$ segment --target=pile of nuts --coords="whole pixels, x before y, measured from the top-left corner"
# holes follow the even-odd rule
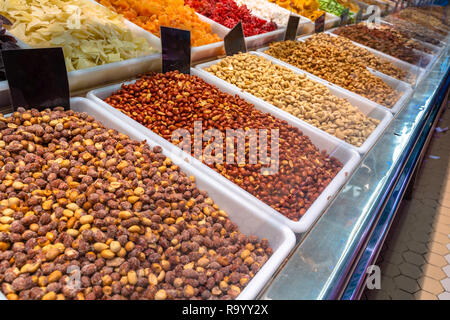
[[[230,156],[236,158],[236,154],[226,151],[227,129],[240,129],[244,132],[262,129],[267,130],[267,142],[272,140],[271,130],[279,130],[279,159],[270,159],[279,162],[278,172],[271,172],[270,164],[259,154],[258,159],[251,160],[250,145],[247,138],[245,145],[245,163],[224,161],[222,163],[205,161],[211,168],[290,219],[298,221],[341,169],[343,165],[336,159],[319,150],[302,132],[283,121],[257,110],[254,106],[239,98],[223,92],[198,77],[172,72],[147,75],[130,85],[123,85],[122,89],[108,97],[105,101],[167,140],[172,140],[172,133],[178,129],[187,129],[191,135],[191,141],[195,142],[194,128],[195,122],[201,122],[203,130],[216,129],[224,136],[222,154],[216,156],[225,160]],[[203,150],[215,143],[202,139]],[[270,141],[268,155],[272,153]],[[182,141],[171,141],[179,145]]]
[[[237,296],[273,253],[268,240],[241,234],[237,227],[206,193],[196,187],[195,178],[186,176],[170,159],[163,155],[160,147],[151,148],[144,142],[138,142],[114,130],[105,128],[91,116],[57,108],[52,111],[20,110],[7,119],[0,115],[0,180],[0,288],[8,299],[40,299],[44,300],[87,299],[231,299]]]
[[[446,23],[449,19],[444,17],[444,13],[441,8],[441,16],[438,11],[437,13],[436,9],[432,10],[428,10],[428,8],[422,8],[408,7],[393,15],[413,23],[417,25],[423,26],[427,28],[444,36],[450,31],[450,27]]]
[[[409,37],[435,45],[440,45],[440,41],[439,39],[443,37],[423,26],[401,19],[397,18],[393,15],[389,15],[384,18],[385,20],[393,25],[395,28]]]
[[[327,46],[334,46],[336,51],[340,51],[353,57],[358,64],[359,62],[362,68],[368,67],[390,76],[394,78],[414,84],[416,79],[415,75],[397,67],[387,60],[374,55],[373,53],[366,49],[356,45],[350,40],[344,37],[323,35],[316,36],[314,41],[319,42]]]
[[[205,70],[226,81],[262,99],[312,125],[358,147],[362,145],[367,138],[379,124],[379,120],[373,119],[363,114],[358,108],[353,106],[346,100],[332,95],[326,86],[310,80],[305,75],[297,74],[287,68],[274,64],[266,58],[246,53],[228,57],[213,65]]]
[[[350,50],[340,50],[334,45],[330,45],[328,41],[336,41],[333,36],[324,33],[316,34],[309,38],[305,42],[295,41],[287,41],[272,43],[269,48],[265,53],[315,75],[321,78],[367,98],[389,108],[393,107],[400,97],[399,93],[388,85],[384,81],[367,70],[363,60],[349,54]]]
[[[423,67],[427,66],[430,61],[424,55],[414,51],[411,42],[405,41],[405,38],[399,36],[399,32],[392,28],[388,28],[387,26],[376,27],[362,23],[341,27],[334,31],[335,34],[342,36],[359,43],[409,63]]]

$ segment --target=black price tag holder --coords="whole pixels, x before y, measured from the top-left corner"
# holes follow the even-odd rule
[[[224,43],[225,51],[227,56],[231,56],[240,53],[245,53],[247,52],[247,48],[244,35],[242,24],[241,20],[234,26],[224,38]]]
[[[444,25],[447,19],[448,9],[448,8],[449,7],[446,7],[443,12],[442,21],[442,22]]]
[[[12,23],[9,19],[2,15],[0,15],[0,27],[2,24],[5,25],[11,26],[12,24]]]
[[[295,41],[297,35],[298,25],[299,27],[300,17],[298,16],[290,14],[286,30],[284,37],[284,41],[291,40],[291,41]]]
[[[185,74],[190,74],[191,62],[191,31],[161,26],[160,29],[162,52],[162,72],[174,71],[177,70]]]
[[[66,110],[70,109],[70,93],[67,72],[62,48],[42,48],[38,49],[20,49],[6,50],[2,51],[2,56],[4,63],[6,76],[9,86],[11,103],[15,111],[18,107],[43,109],[57,107],[62,107]]]
[[[325,11],[321,16],[316,19],[314,23],[315,25],[315,33],[324,32],[325,28],[325,15],[326,17]]]
[[[356,23],[358,23],[362,21],[363,19],[363,10],[361,7],[360,9],[356,15],[355,22]]]
[[[342,11],[341,16],[340,26],[344,26],[347,25],[349,16],[349,8],[346,8]]]
[[[406,7],[406,0],[402,0],[402,9],[405,9]]]

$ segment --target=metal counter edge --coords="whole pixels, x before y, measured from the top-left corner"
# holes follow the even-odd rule
[[[259,298],[268,300],[285,299],[294,300],[337,299],[341,298],[357,263],[366,248],[370,237],[406,165],[429,119],[449,71],[448,47],[432,68],[429,75],[416,89],[411,99],[405,107],[397,116],[378,142],[362,161],[361,164],[330,206],[309,232],[303,236],[297,247],[283,267],[260,295]],[[348,292],[342,298],[349,297]],[[356,282],[362,281],[359,277]]]

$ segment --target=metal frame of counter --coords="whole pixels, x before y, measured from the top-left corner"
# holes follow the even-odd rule
[[[296,248],[276,275],[261,293],[258,298],[273,300],[282,299],[295,300],[304,299],[308,300],[323,299],[358,299],[364,287],[368,267],[375,262],[408,185],[419,164],[447,95],[449,86],[449,48],[447,47],[422,83],[416,88],[413,96],[403,110],[399,113],[380,139],[363,160],[348,182],[342,189],[328,208],[307,234],[298,236]]]

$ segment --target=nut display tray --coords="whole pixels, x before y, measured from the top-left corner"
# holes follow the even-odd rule
[[[412,50],[423,59],[427,59],[428,61],[427,65],[423,67],[415,66],[414,64],[413,66],[429,70],[434,63],[437,59],[442,50],[438,47],[434,46],[430,44],[426,44],[423,42],[416,39],[412,39],[434,51],[432,54],[421,51],[413,48]],[[356,41],[350,40],[352,39],[346,38],[354,44],[360,47],[367,49],[372,52],[377,52],[385,56],[393,58],[405,63],[413,65],[400,59],[394,57],[370,47]],[[337,28],[333,28],[325,32],[334,36],[339,36],[333,33]],[[304,40],[308,37],[300,37],[299,41],[300,40]]]
[[[203,70],[221,60],[217,60],[195,66],[202,73],[202,77],[210,79],[215,82],[215,86],[224,85],[229,86],[235,94],[243,94],[247,100],[257,101],[257,102],[265,105],[269,108],[273,109],[277,112],[281,112],[293,122],[298,123],[304,126],[308,126],[316,130],[319,130],[322,134],[326,135],[331,139],[343,144],[350,148],[357,150],[360,154],[364,154],[370,150],[390,123],[393,118],[390,112],[384,108],[371,101],[366,99],[361,99],[357,94],[350,94],[339,88],[328,83],[317,77],[312,77],[299,69],[287,68],[299,74],[304,74],[311,80],[325,85],[330,91],[334,95],[340,98],[343,98],[350,102],[353,106],[357,107],[362,113],[380,121],[379,125],[376,128],[366,140],[362,146],[358,147],[354,146],[326,132],[321,130],[281,109],[276,107],[269,103],[247,92],[243,92],[243,90],[234,85],[223,80]],[[251,52],[249,53],[263,57],[271,61],[275,64],[282,65],[282,64],[272,57],[258,52]]]
[[[269,113],[280,119],[287,121],[289,124],[298,128],[307,136],[311,139],[312,143],[317,146],[320,150],[324,150],[329,154],[342,162],[344,167],[341,170],[302,217],[298,222],[289,219],[218,173],[171,143],[103,101],[106,98],[121,88],[121,84],[114,85],[99,89],[94,90],[88,93],[87,97],[100,105],[104,111],[112,114],[123,122],[139,130],[143,134],[173,153],[179,154],[183,158],[188,160],[192,165],[206,173],[216,182],[234,194],[243,201],[251,204],[254,208],[266,213],[270,216],[274,217],[292,229],[295,233],[302,233],[308,230],[329,204],[359,163],[360,157],[356,150],[349,147],[336,138],[332,139],[321,131],[311,126],[307,126],[303,122],[295,121],[285,113],[268,105],[250,97],[245,93],[239,92],[227,85],[222,81],[218,81],[210,77],[205,76],[203,71],[191,69],[191,74],[199,76],[207,82],[217,87],[222,91],[233,95],[237,94],[242,98],[253,104],[255,108],[264,112]]]
[[[415,77],[415,82],[411,84],[415,88],[424,78],[426,74],[426,70],[418,66],[411,64],[389,55],[379,51],[370,47],[365,46],[357,42],[348,39],[356,46],[367,50],[376,56],[383,59],[388,61],[398,68],[407,72]],[[332,32],[337,29],[332,29],[325,32],[330,35],[336,37],[340,37]],[[300,37],[299,40],[303,40],[307,39],[307,37]],[[381,73],[383,72],[378,72]],[[390,75],[385,75],[388,76]]]
[[[394,114],[398,113],[402,109],[413,94],[413,90],[411,85],[407,83],[391,77],[379,72],[375,72],[369,68],[367,69],[372,73],[380,78],[392,88],[398,91],[401,96],[395,105],[391,108],[377,103],[353,92],[316,76],[302,69],[296,67],[281,60],[275,58],[269,55],[264,53],[269,47],[257,49],[257,52],[264,54],[264,56],[269,58],[273,61],[279,64],[289,68],[294,71],[308,75],[310,78],[327,85],[333,87],[339,88],[343,92],[350,96],[356,96],[363,101],[370,102],[375,104],[380,107],[385,109]],[[300,38],[303,39],[309,37],[309,36]]]
[[[258,293],[269,280],[292,249],[295,244],[295,236],[291,230],[263,212],[254,207],[250,204],[235,197],[235,194],[204,173],[169,151],[163,145],[163,153],[172,159],[186,174],[195,176],[197,186],[202,190],[206,190],[211,198],[224,210],[227,212],[231,220],[239,227],[240,231],[247,235],[254,234],[261,238],[267,238],[274,251],[273,255],[269,259],[241,293],[237,299],[255,299]],[[131,126],[110,112],[106,112],[102,106],[84,98],[73,98],[71,101],[71,109],[77,112],[85,112],[101,122],[106,127],[115,129],[139,141],[146,140],[148,144],[152,146],[159,145],[159,142],[153,140],[136,126]],[[0,292],[0,299],[5,297]]]

